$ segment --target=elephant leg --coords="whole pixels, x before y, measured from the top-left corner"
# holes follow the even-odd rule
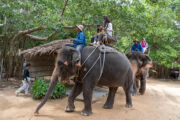
[[[95,85],[91,79],[89,80],[84,81],[83,86],[83,90],[84,104],[84,108],[81,113],[82,115],[87,116],[88,116],[92,114],[92,106],[91,108],[92,99],[93,87],[94,89]]]
[[[124,88],[125,93],[126,97],[126,107],[128,108],[132,107],[132,101],[130,92],[130,88]]]
[[[68,99],[68,104],[65,109],[66,112],[73,112],[75,108],[74,101],[77,96],[82,92],[82,83],[80,83],[76,82],[74,86]]]
[[[130,92],[133,96],[137,96],[138,94],[138,93],[137,90],[138,92],[137,88],[138,90],[137,85],[137,80],[138,79],[134,78],[133,85],[131,87]]]
[[[146,88],[146,83],[147,73],[147,69],[142,75],[140,81],[140,87],[139,92],[142,96],[145,92]]]
[[[135,77],[133,84],[133,90],[132,94],[133,96],[137,96],[138,95],[137,88],[138,90],[137,85],[137,81],[138,81]]]
[[[119,87],[109,87],[109,90],[108,97],[105,104],[104,104],[103,108],[108,109],[112,109],[113,107],[115,94],[118,88]]]
[[[145,92],[146,88],[146,79],[145,79],[142,77],[140,81],[140,87],[139,92],[142,96]]]
[[[139,79],[136,79],[136,86],[138,90],[139,88]]]

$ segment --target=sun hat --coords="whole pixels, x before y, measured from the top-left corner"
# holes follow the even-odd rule
[[[132,41],[134,42],[140,42],[136,39],[134,40]]]
[[[82,31],[84,27],[82,26],[84,25],[76,25],[76,27],[77,27]]]

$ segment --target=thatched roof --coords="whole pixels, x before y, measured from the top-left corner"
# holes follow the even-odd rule
[[[57,53],[66,43],[71,42],[68,40],[57,40],[53,41],[49,43],[38,46],[30,49],[24,50],[19,52],[19,55],[30,56],[30,57],[38,55],[47,54]]]

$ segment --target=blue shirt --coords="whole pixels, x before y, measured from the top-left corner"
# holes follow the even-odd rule
[[[140,43],[136,43],[138,44],[134,44],[131,49],[131,52],[143,52],[143,49]]]
[[[86,42],[86,40],[85,36],[83,32],[79,32],[76,37],[76,38],[73,39],[74,47],[77,47],[75,46],[80,45],[85,46]]]

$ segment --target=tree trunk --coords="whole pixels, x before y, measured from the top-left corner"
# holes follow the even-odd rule
[[[3,68],[3,57],[0,64],[0,82],[2,80],[2,76]]]

